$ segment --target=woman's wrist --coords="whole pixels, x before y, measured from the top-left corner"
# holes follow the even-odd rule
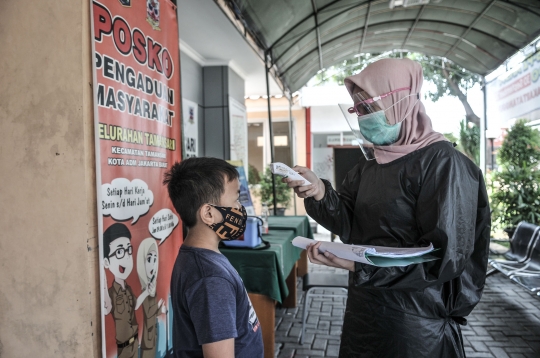
[[[317,201],[323,200],[325,193],[326,190],[324,182],[319,178],[318,177],[317,186],[318,184],[318,189],[317,193],[313,198]]]

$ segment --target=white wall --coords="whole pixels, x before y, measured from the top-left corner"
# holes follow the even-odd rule
[[[320,133],[331,133],[352,132],[340,108],[336,105],[327,105],[325,106],[315,106],[311,107],[311,131],[313,134]]]

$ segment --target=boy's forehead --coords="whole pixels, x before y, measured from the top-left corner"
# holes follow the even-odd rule
[[[226,176],[225,177],[225,182],[229,185],[233,186],[238,185],[238,186],[240,185],[239,178],[237,178],[231,179]]]
[[[226,181],[225,189],[225,193],[231,194],[232,193],[237,193],[240,189],[240,183],[237,177],[235,179],[228,181]]]

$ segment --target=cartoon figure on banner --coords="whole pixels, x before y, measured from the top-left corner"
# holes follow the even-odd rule
[[[115,324],[117,351],[118,358],[129,358],[138,357],[138,326],[135,314],[135,304],[136,300],[131,288],[126,282],[133,268],[133,247],[131,244],[131,234],[128,228],[123,224],[119,223],[115,223],[105,230],[103,234],[103,250],[104,258],[103,263],[105,268],[109,270],[114,276],[114,281],[111,286],[107,289],[106,275],[103,275],[105,281],[103,286],[104,294],[104,311],[105,315],[112,313]]]
[[[150,24],[154,30],[160,30],[159,26],[160,18],[160,10],[159,0],[147,0],[147,20]]]
[[[155,239],[148,238],[142,241],[138,249],[137,258],[137,270],[141,286],[142,292],[137,300],[136,309],[142,305],[143,309],[143,319],[141,345],[141,358],[154,358],[156,354],[157,343],[158,324],[157,317],[160,312],[164,314],[168,312],[162,298],[156,303],[156,294],[157,278],[159,263],[158,250],[158,246]]]

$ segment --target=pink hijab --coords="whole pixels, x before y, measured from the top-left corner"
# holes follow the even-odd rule
[[[390,124],[394,124],[405,117],[402,123],[400,135],[396,143],[388,146],[375,146],[375,156],[378,163],[383,164],[388,163],[435,142],[447,140],[443,135],[433,130],[431,120],[425,112],[424,106],[417,96],[404,97],[414,94],[420,94],[423,80],[423,74],[421,64],[408,59],[383,59],[369,65],[358,74],[345,78],[344,83],[351,96],[360,89],[366,92],[372,97],[384,94],[399,88],[410,87],[410,91],[399,91],[380,100],[386,109],[401,99],[404,99],[385,112]]]

